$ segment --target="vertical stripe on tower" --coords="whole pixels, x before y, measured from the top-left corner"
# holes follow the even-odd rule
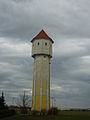
[[[48,58],[47,60],[47,113],[48,111]]]
[[[34,107],[34,111],[35,109],[35,99],[36,93],[35,95],[36,89],[36,75],[37,69],[37,65],[36,61],[37,63],[36,59],[34,65],[35,63],[35,72],[34,85],[34,102],[33,100]]]
[[[40,87],[40,113],[41,111],[42,99],[42,68],[43,56],[41,58],[41,74]]]

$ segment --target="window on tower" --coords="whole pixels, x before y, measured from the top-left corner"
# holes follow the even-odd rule
[[[45,43],[45,47],[47,44],[48,43]]]
[[[38,41],[38,46],[40,44]]]

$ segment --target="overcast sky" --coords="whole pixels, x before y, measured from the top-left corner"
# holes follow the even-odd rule
[[[53,49],[53,55],[51,67],[51,98],[53,94],[56,99],[56,106],[59,106],[59,108],[63,108],[78,107],[85,108],[90,107],[90,0],[0,0],[0,94],[2,90],[5,92],[6,98],[8,104],[12,104],[13,99],[18,96],[21,92],[25,90],[31,95],[33,75],[33,59],[31,56],[31,44],[30,42],[43,28],[49,36],[54,40]]]

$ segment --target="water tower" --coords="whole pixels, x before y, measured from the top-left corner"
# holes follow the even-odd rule
[[[52,57],[52,44],[54,43],[52,39],[46,34],[44,30],[41,30],[39,34],[31,40],[32,44],[32,57],[34,58],[34,62],[33,77],[33,81],[32,96],[32,108],[33,110],[41,112],[42,111],[48,111],[50,108],[50,65],[51,61],[50,61]]]

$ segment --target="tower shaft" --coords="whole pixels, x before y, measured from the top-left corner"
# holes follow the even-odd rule
[[[39,56],[35,56],[34,61],[34,69],[33,80],[33,84],[32,99],[32,106],[34,110],[39,111],[43,111],[41,110],[48,111],[50,108],[50,57],[46,55],[37,55]]]

